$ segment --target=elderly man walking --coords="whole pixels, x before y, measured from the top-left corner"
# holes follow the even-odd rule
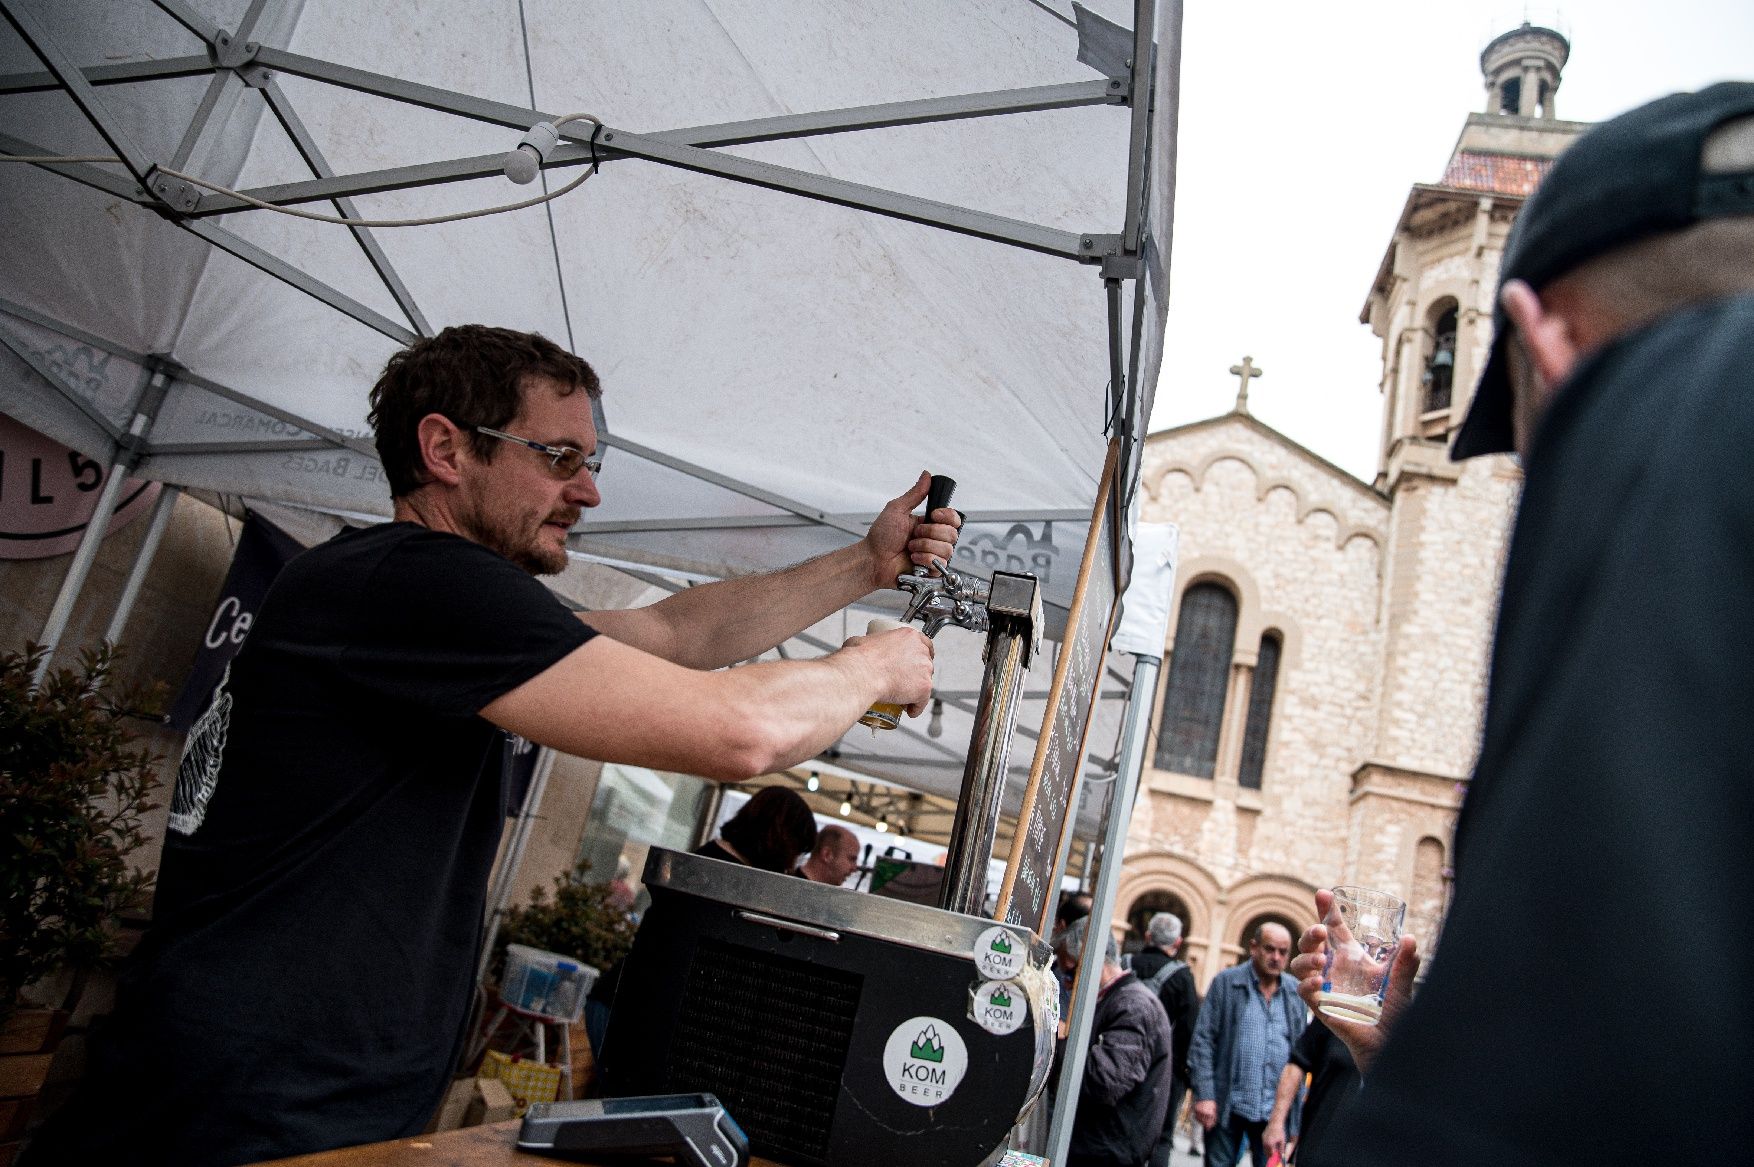
[[[1145,1167],[1163,1123],[1171,1082],[1171,1037],[1168,1019],[1155,995],[1122,967],[1116,939],[1109,933],[1103,950],[1099,990],[1067,1157],[1067,1167]],[[1091,917],[1087,916],[1067,928],[1060,954],[1062,962],[1076,965],[1085,952]]]
[[[1183,924],[1179,917],[1170,912],[1160,912],[1150,917],[1146,927],[1146,947],[1133,957],[1132,970],[1146,988],[1156,993],[1170,1021],[1172,1030],[1172,1079],[1170,1096],[1161,1135],[1150,1159],[1150,1167],[1167,1167],[1173,1148],[1173,1134],[1181,1104],[1189,1085],[1188,1054],[1201,1002],[1191,969],[1177,954],[1183,942]]]
[[[1218,973],[1203,1004],[1190,1047],[1189,1065],[1197,1118],[1205,1130],[1205,1161],[1208,1167],[1234,1167],[1244,1136],[1248,1138],[1253,1167],[1266,1167],[1263,1134],[1281,1073],[1306,1023],[1305,1005],[1298,995],[1298,982],[1285,971],[1292,943],[1289,931],[1279,924],[1261,924],[1249,945],[1249,962]]]

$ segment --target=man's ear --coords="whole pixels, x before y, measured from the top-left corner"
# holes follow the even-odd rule
[[[1567,379],[1579,359],[1580,348],[1577,335],[1565,316],[1548,308],[1529,284],[1521,280],[1510,280],[1500,290],[1500,300],[1546,388],[1551,391]]]
[[[467,436],[450,420],[436,412],[424,416],[417,425],[417,444],[428,480],[455,487],[460,481],[462,460],[470,455]]]

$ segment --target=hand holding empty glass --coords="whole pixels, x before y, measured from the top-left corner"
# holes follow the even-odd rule
[[[1328,913],[1323,922],[1327,929],[1326,958],[1321,991],[1316,994],[1316,1009],[1326,1016],[1361,1024],[1375,1025],[1381,1015],[1390,967],[1393,961],[1405,921],[1406,903],[1387,893],[1355,886],[1336,886]]]

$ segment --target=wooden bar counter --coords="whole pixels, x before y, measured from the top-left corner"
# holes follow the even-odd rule
[[[562,1167],[579,1167],[581,1160],[521,1153],[515,1147],[520,1122],[511,1121],[273,1161],[276,1167]],[[779,1167],[767,1160],[751,1159],[749,1167]],[[656,1165],[666,1160],[654,1159]]]

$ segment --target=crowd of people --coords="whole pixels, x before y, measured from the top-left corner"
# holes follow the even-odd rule
[[[1169,1167],[1184,1098],[1191,1098],[1191,1119],[1201,1133],[1206,1167],[1233,1167],[1246,1155],[1255,1167],[1294,1162],[1302,1167],[1325,1164],[1324,1133],[1334,1114],[1355,1091],[1359,1078],[1346,1047],[1318,1017],[1308,1015],[1296,978],[1287,972],[1293,938],[1281,924],[1263,923],[1249,942],[1246,960],[1216,974],[1202,1000],[1191,966],[1176,957],[1183,939],[1183,921],[1171,912],[1159,912],[1147,920],[1141,949],[1123,958],[1112,932],[1104,955],[1067,1167]],[[1088,943],[1089,909],[1068,895],[1060,916],[1070,920],[1054,939],[1063,981],[1069,984]]]

